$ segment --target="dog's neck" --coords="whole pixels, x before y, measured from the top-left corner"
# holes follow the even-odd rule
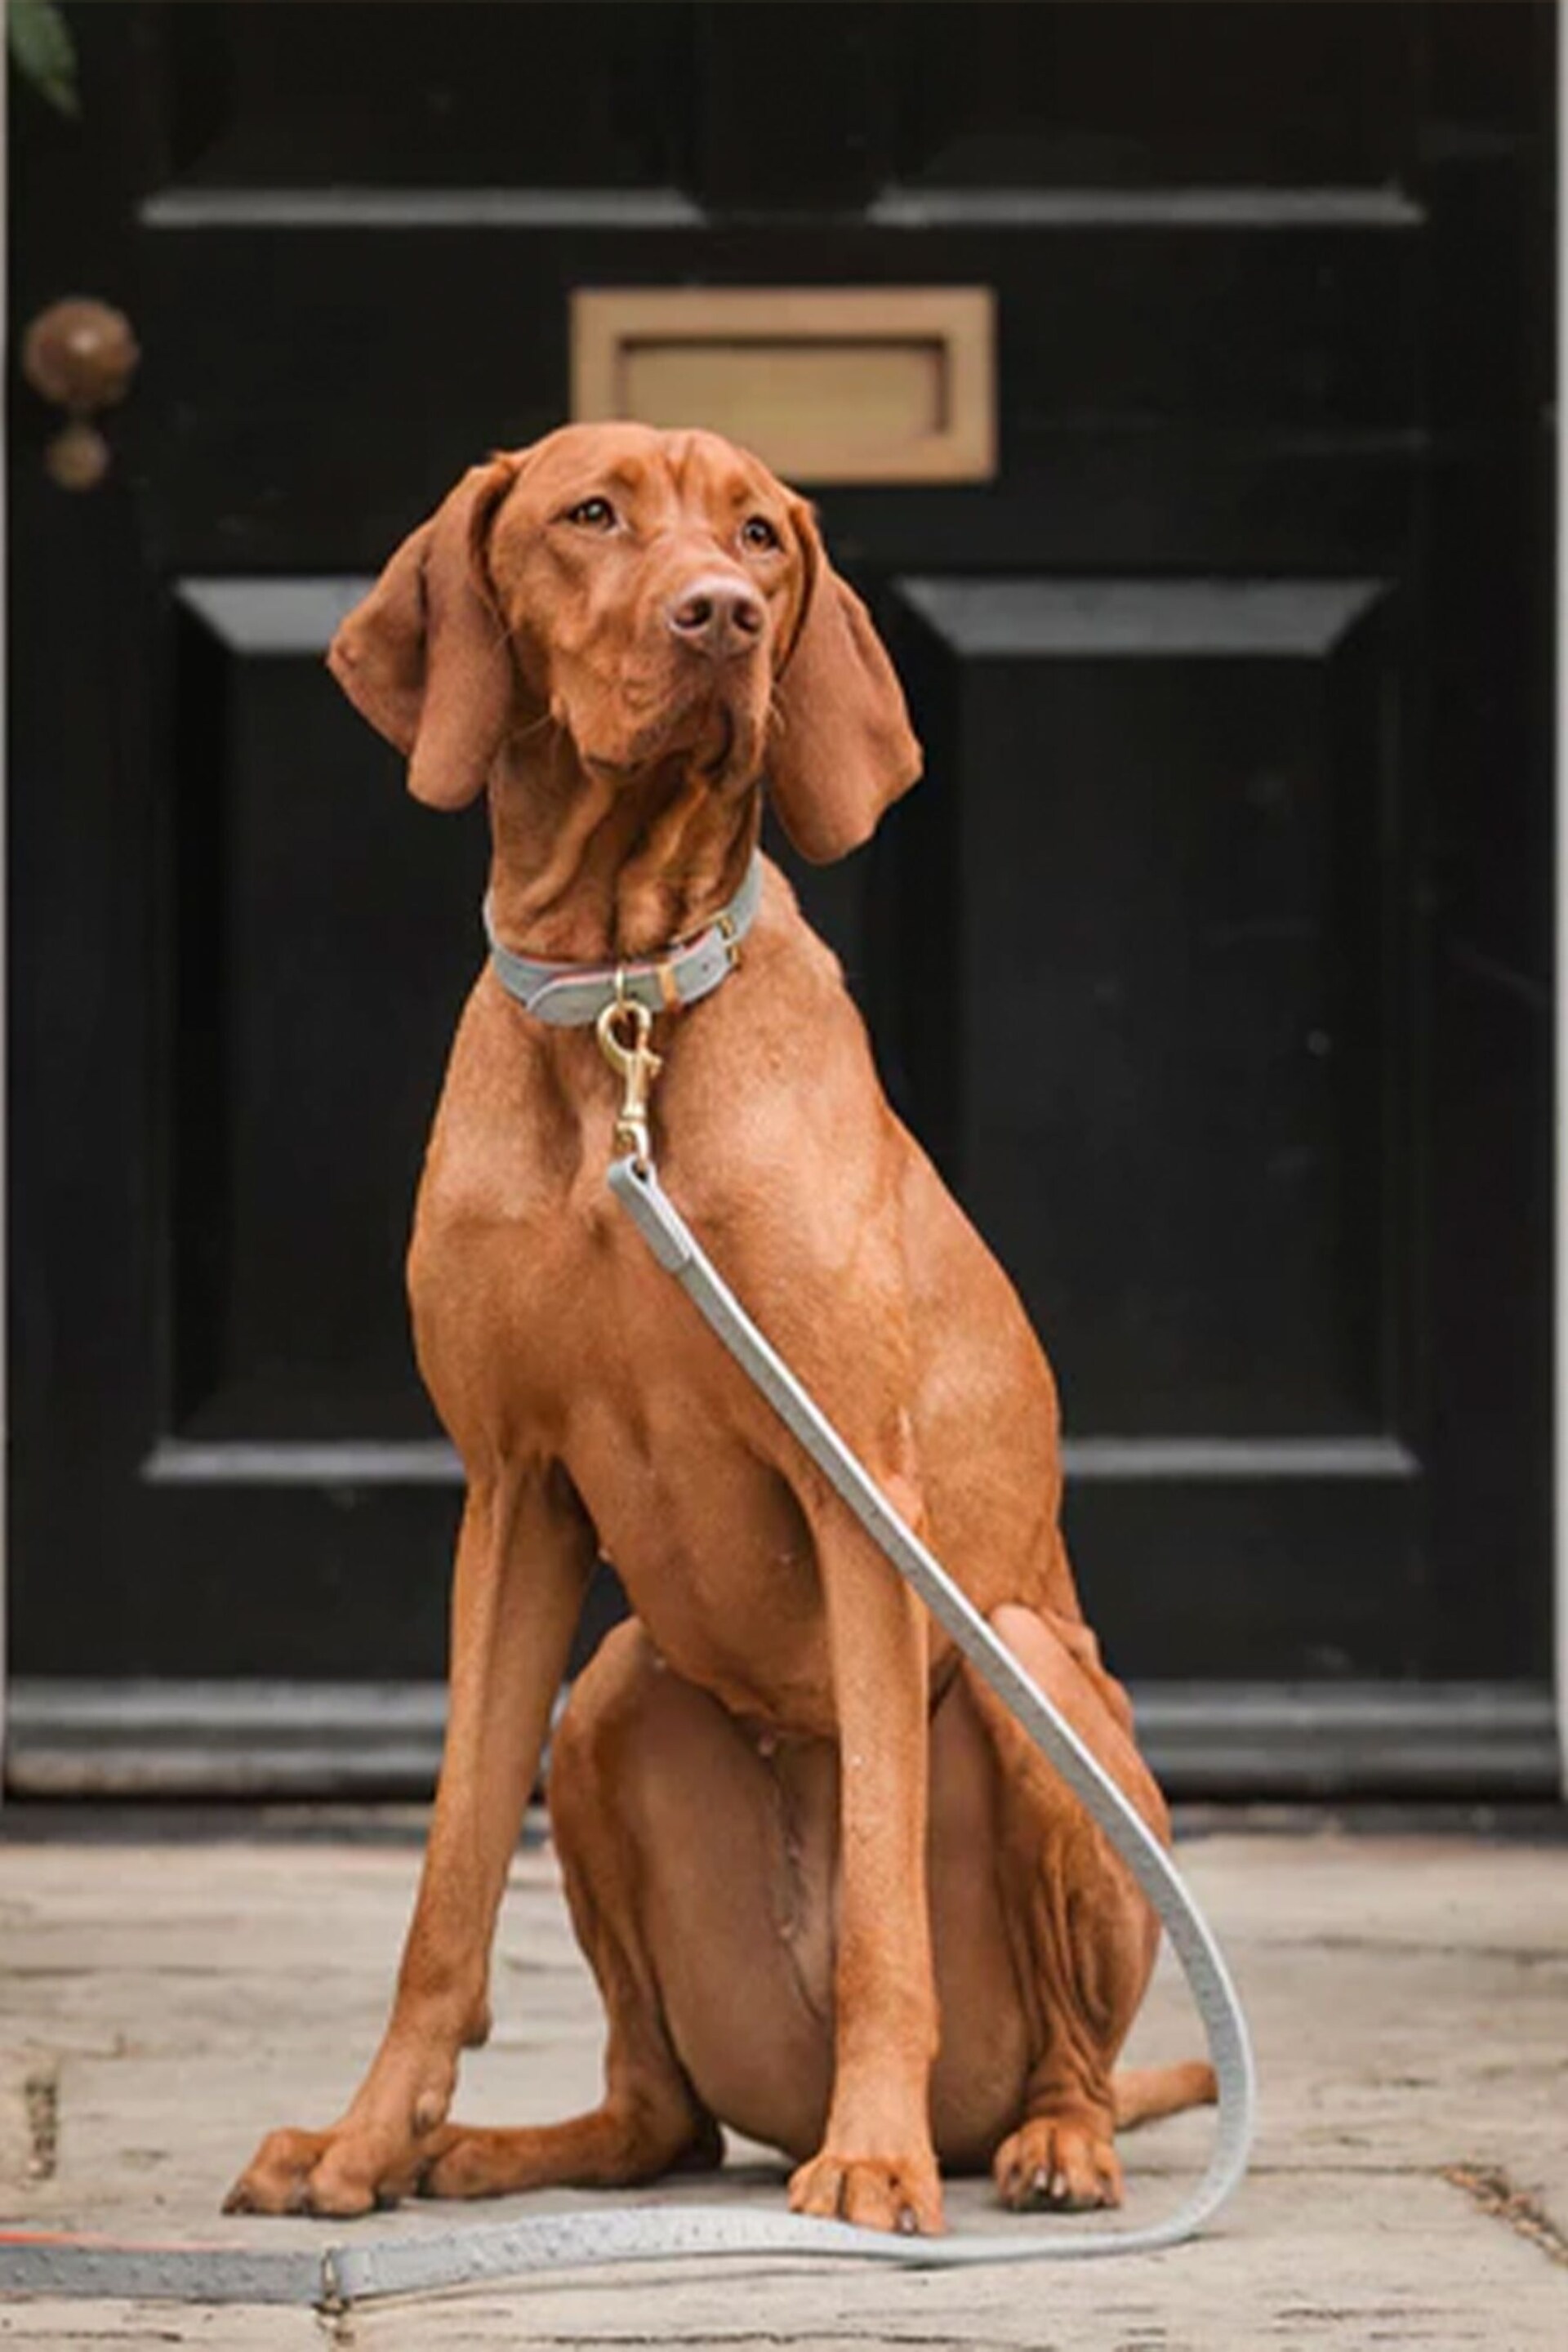
[[[761,827],[761,784],[718,790],[691,771],[690,754],[680,754],[633,775],[611,774],[586,765],[565,731],[552,726],[514,740],[504,751],[489,782],[492,849],[490,907],[497,935],[517,952],[563,962],[599,962],[648,956],[709,924],[740,887]]]

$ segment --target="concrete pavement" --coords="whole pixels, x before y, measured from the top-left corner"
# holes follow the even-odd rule
[[[367,2352],[525,2344],[725,2347],[1013,2346],[1047,2352],[1258,2352],[1258,2347],[1486,2347],[1510,2352],[1568,2348],[1568,1839],[1544,1818],[1522,1839],[1394,1827],[1359,1834],[1286,1816],[1202,1819],[1183,1856],[1236,1969],[1254,2019],[1264,2089],[1256,2171],[1223,2224],[1203,2243],[1124,2263],[920,2275],[777,2263],[622,2270],[360,2309],[333,2321],[303,2311],[21,2300],[0,2306],[0,2352],[36,2347],[361,2347]],[[327,2118],[351,2091],[380,2023],[417,1868],[416,1815],[242,1814],[215,1823],[177,1817],[95,1841],[65,1811],[38,1837],[37,1812],[0,1819],[0,2212],[12,2221],[143,2238],[321,2245],[321,2225],[219,2217],[221,2191],[265,2126]],[[542,2120],[593,2100],[599,2074],[598,2007],[564,1917],[552,1858],[535,1835],[516,1860],[498,1949],[495,2038],[468,2062],[459,2109],[479,2120]],[[1205,2147],[1206,2116],[1160,2125],[1124,2142],[1131,2216],[1146,2217],[1174,2194]],[[779,2201],[783,2168],[763,2150],[738,2145],[723,2183],[683,2183],[663,2194]],[[1198,2044],[1177,1979],[1159,1980],[1133,2056],[1185,2055]],[[366,2226],[407,2231],[540,2209],[538,2200],[478,2208],[417,2207]],[[950,2187],[955,2229],[997,2226],[983,2182]]]

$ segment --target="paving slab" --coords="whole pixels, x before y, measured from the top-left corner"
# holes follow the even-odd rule
[[[1183,1860],[1236,1968],[1258,2038],[1263,2093],[1258,2165],[1229,2214],[1203,2243],[1124,2262],[931,2274],[775,2262],[624,2268],[358,2308],[332,2321],[295,2310],[26,2299],[0,2305],[0,2352],[30,2346],[361,2347],[371,2352],[504,2345],[982,2346],[1188,2352],[1264,2347],[1568,2348],[1568,1843],[1387,1830],[1373,1836],[1286,1822],[1266,1832],[1224,1825],[1185,1842]],[[266,2127],[326,2119],[350,2095],[380,2025],[419,1864],[414,1836],[279,1836],[275,1822],[258,1837],[11,1843],[0,1855],[0,2212],[14,2224],[249,2246],[321,2246],[347,2225],[221,2216],[221,2192]],[[467,2062],[459,2110],[481,2121],[541,2121],[592,2102],[599,2084],[597,2000],[566,1922],[554,1864],[535,1826],[514,1864],[498,1944],[495,2038]],[[1205,2150],[1209,2118],[1189,2116],[1126,2139],[1130,2219],[1146,2219],[1177,2198]],[[723,2176],[656,2192],[779,2208],[785,2168],[771,2152],[736,2141]],[[416,2205],[361,2226],[396,2235],[617,2200],[564,2193],[460,2209]],[[1131,2055],[1145,2059],[1190,2053],[1198,2032],[1173,1969],[1162,1968]],[[984,2181],[952,2183],[949,2217],[958,2231],[999,2226]],[[1049,2219],[1009,2224],[1047,2237]]]

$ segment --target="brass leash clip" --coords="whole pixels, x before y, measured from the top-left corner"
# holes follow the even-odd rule
[[[595,1024],[595,1034],[605,1061],[622,1080],[623,1097],[615,1129],[616,1147],[630,1153],[639,1172],[646,1171],[652,1153],[647,1113],[649,1089],[664,1064],[648,1042],[654,1017],[646,1005],[618,992],[616,997],[604,1008]]]

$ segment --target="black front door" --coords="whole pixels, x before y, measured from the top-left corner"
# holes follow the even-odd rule
[[[867,855],[805,887],[871,1017],[889,1087],[1018,1281],[1061,1377],[1069,1441],[1069,1529],[1088,1603],[1117,1665],[1138,1684],[1189,1686],[1199,1724],[1223,1724],[1241,1690],[1484,1681],[1528,1700],[1549,1672],[1549,440],[1552,11],[1533,5],[249,5],[66,7],[81,58],[76,121],[14,83],[13,297],[18,328],[60,294],[92,291],[127,312],[144,352],[100,488],[57,488],[42,453],[59,419],[20,383],[12,403],[13,1669],[20,1677],[424,1682],[440,1674],[455,1473],[410,1369],[400,1274],[410,1200],[447,1036],[477,958],[483,823],[422,813],[320,664],[337,615],[465,464],[569,414],[571,297],[580,288],[984,288],[994,297],[997,457],[991,478],[821,487],[826,529],[893,642],[928,750],[928,777]]]

